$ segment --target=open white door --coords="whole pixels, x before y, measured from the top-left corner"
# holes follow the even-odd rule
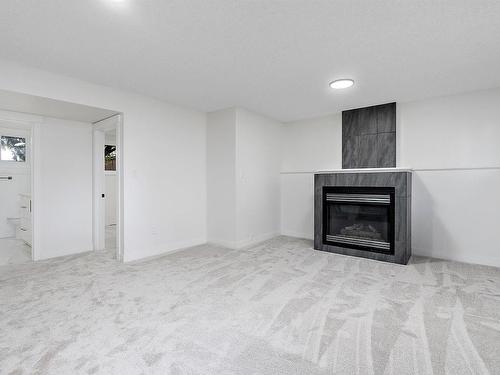
[[[94,250],[101,250],[105,249],[105,192],[104,159],[105,135],[104,131],[97,128],[95,128],[93,132],[93,210],[94,214],[93,225],[93,234]]]
[[[123,261],[123,232],[122,227],[123,223],[122,216],[123,199],[122,168],[121,158],[122,150],[122,119],[121,115],[116,115],[107,119],[94,123],[93,138],[93,209],[94,213],[93,222],[93,232],[94,250],[102,250],[106,248],[106,196],[105,155],[106,133],[116,129],[116,181],[117,187],[116,198],[116,258]]]

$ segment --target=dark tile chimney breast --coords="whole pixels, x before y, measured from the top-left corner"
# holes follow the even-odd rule
[[[396,167],[396,102],[374,106],[344,111],[342,113],[342,169],[361,168],[385,168]]]

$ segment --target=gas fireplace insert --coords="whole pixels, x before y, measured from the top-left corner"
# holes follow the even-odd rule
[[[323,244],[368,251],[377,253],[394,254],[395,212],[395,187],[375,187],[323,186]]]

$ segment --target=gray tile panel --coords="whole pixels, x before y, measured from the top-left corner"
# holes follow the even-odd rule
[[[375,106],[377,115],[377,133],[383,133],[396,132],[396,103],[389,103],[386,104]]]
[[[396,166],[396,102],[386,104],[344,111],[342,114],[342,167],[346,169],[353,168],[383,168]]]
[[[369,134],[367,135],[361,135],[356,138],[358,138],[357,149],[354,150],[357,156],[357,168],[375,168],[380,167],[378,160],[378,134]]]
[[[392,167],[396,167],[396,135],[395,131],[390,133],[379,133],[377,136],[376,157],[377,155],[376,167],[381,168]]]

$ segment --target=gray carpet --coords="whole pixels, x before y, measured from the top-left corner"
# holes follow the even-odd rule
[[[239,251],[212,246],[200,246],[145,262],[125,265],[115,262],[108,251],[69,257],[33,264],[0,267],[0,374],[361,374],[500,374],[500,269],[427,259],[416,259],[407,267],[313,251],[309,241],[280,237],[255,247]]]

